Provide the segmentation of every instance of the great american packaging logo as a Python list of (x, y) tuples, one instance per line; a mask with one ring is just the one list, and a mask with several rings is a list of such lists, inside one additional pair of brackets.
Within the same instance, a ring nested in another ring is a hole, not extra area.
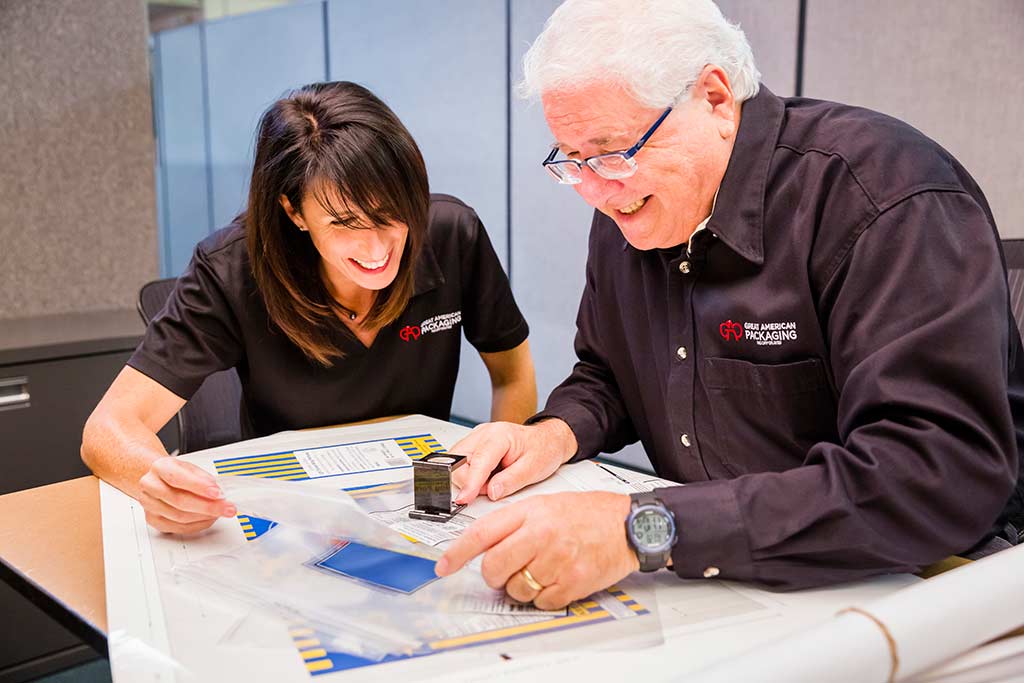
[(730, 319), (719, 324), (719, 333), (722, 338), (729, 342), (751, 341), (760, 346), (780, 346), (787, 342), (794, 341), (798, 339), (797, 324), (793, 321), (754, 321), (736, 322)]
[(423, 335), (451, 330), (458, 327), (461, 322), (461, 311), (455, 311), (449, 313), (433, 316), (423, 321), (418, 325), (407, 325), (399, 330), (399, 335), (402, 340), (408, 342), (418, 340)]

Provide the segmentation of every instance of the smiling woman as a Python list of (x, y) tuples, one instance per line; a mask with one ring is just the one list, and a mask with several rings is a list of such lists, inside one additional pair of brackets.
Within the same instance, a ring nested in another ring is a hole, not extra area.
[(307, 85), (273, 104), (261, 119), (247, 209), (231, 224), (200, 243), (164, 309), (152, 321), (144, 339), (85, 425), (81, 456), (96, 474), (143, 502), (150, 524), (163, 531), (196, 532), (235, 512), (209, 475), (167, 456), (155, 434), (214, 372), (235, 367), (242, 384), (241, 426), (243, 438), (410, 412), (448, 419), (460, 358), (462, 331), (482, 357), (492, 380), (492, 419), (521, 423), (536, 410), (536, 385), (527, 341), (528, 329), (481, 222), (474, 211), (454, 197), (429, 193), (426, 169), (416, 143), (394, 113), (368, 90), (350, 82)]
[(334, 318), (361, 324), (350, 327), (357, 336), (371, 341), (377, 330), (395, 321), (405, 309), (413, 290), (413, 274), (425, 238), (430, 200), (425, 165), (416, 144), (400, 121), (383, 102), (355, 83), (312, 84), (273, 104), (261, 120), (245, 225), (255, 277), (274, 323), (306, 354), (325, 366), (345, 352), (330, 339), (330, 327), (321, 324)]

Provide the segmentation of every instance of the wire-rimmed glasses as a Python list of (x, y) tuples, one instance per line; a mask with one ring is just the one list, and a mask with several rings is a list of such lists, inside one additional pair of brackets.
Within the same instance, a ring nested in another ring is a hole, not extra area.
[(584, 164), (601, 177), (612, 180), (630, 177), (636, 172), (637, 164), (634, 157), (653, 134), (673, 109), (670, 104), (662, 113), (649, 129), (633, 146), (626, 150), (595, 155), (582, 160), (572, 159), (554, 160), (559, 151), (556, 146), (542, 163), (543, 167), (561, 184), (575, 185), (582, 182), (582, 169)]

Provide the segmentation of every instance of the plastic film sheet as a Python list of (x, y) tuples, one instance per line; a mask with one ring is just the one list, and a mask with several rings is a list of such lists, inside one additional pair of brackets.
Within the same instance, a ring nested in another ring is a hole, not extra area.
[[(223, 477), (217, 482), (243, 515), (275, 521), (275, 525), (256, 539), (228, 551), (172, 568), (177, 579), (202, 587), (218, 598), (250, 606), (255, 617), (268, 616), (314, 629), (329, 649), (376, 661), (392, 656), (413, 656), (490, 640), (484, 633), (530, 634), (533, 630), (614, 619), (630, 620), (632, 628), (660, 635), (657, 617), (634, 606), (620, 594), (593, 598), (563, 610), (545, 611), (510, 600), (503, 591), (487, 587), (476, 562), (450, 577), (438, 578), (432, 569), (442, 550), (436, 546), (455, 537), (469, 522), (468, 518), (447, 525), (408, 519), (405, 513), (411, 502), (411, 485), (406, 481), (378, 485), (350, 493), (291, 482), (277, 482), (241, 477)], [(260, 645), (250, 638), (258, 629), (239, 628), (224, 639), (225, 644)]]

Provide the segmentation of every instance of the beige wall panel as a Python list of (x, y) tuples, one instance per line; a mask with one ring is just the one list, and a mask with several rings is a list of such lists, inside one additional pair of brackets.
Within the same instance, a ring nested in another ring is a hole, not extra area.
[(889, 0), (808, 0), (804, 92), (808, 97), (842, 101), (872, 108), (907, 121), (946, 147), (972, 173), (987, 195), (1003, 237), (1024, 237), (1024, 142), (1019, 130), (1024, 104), (1024, 34), (1024, 2), (1020, 0), (902, 0), (896, 3)]
[(762, 81), (775, 93), (782, 96), (793, 96), (795, 89), (799, 2), (795, 0), (716, 0), (724, 16), (732, 22), (740, 25), (752, 47), (756, 64), (762, 75)]
[(158, 258), (154, 184), (154, 158), (145, 9), (141, 0), (0, 0), (0, 161), (0, 318), (133, 306), (140, 285), (157, 276)]

